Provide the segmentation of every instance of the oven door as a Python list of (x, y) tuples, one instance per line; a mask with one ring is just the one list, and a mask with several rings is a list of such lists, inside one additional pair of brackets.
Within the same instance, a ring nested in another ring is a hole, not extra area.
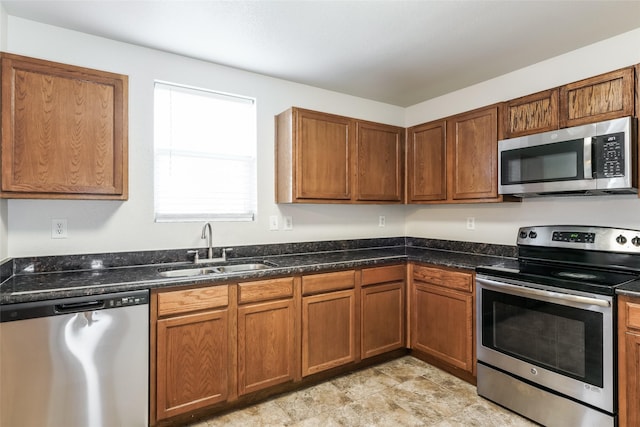
[(477, 355), (478, 361), (553, 391), (594, 406), (610, 413), (614, 413), (614, 389), (613, 360), (614, 350), (612, 297), (601, 295), (572, 294), (528, 283), (507, 279), (478, 275), (476, 279), (477, 289)]

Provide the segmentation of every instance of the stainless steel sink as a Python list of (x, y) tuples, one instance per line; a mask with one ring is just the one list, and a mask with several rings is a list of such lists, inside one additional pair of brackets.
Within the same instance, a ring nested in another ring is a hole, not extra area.
[(261, 263), (249, 263), (245, 264), (238, 264), (221, 266), (216, 268), (222, 273), (229, 273), (247, 271), (262, 270), (272, 268), (272, 266), (267, 264)]
[(219, 269), (216, 267), (210, 267), (206, 268), (201, 268), (183, 269), (160, 271), (159, 274), (164, 277), (184, 277), (197, 276), (220, 273)]
[(218, 266), (195, 268), (182, 269), (159, 271), (160, 276), (173, 278), (178, 277), (192, 277), (205, 275), (230, 273), (250, 271), (261, 270), (273, 268), (273, 265), (262, 263), (248, 263), (244, 264), (234, 264)]

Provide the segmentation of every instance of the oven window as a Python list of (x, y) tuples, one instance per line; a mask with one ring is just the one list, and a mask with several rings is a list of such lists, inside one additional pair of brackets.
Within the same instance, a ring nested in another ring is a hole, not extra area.
[(509, 150), (501, 152), (502, 170), (502, 185), (529, 183), (584, 179), (583, 155), (583, 140), (580, 139), (556, 143)]
[(602, 313), (594, 312), (483, 289), (482, 341), (484, 346), (552, 371), (601, 387), (603, 386), (603, 350), (602, 346), (603, 320)]

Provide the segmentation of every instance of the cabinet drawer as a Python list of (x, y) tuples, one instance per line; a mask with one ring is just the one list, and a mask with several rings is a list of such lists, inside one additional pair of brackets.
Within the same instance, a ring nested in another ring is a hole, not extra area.
[(473, 288), (473, 275), (470, 273), (455, 271), (441, 269), (416, 265), (413, 271), (413, 279), (444, 287), (454, 289), (471, 292)]
[(631, 303), (629, 302), (625, 304), (627, 324), (627, 328), (640, 329), (640, 303)]
[(390, 266), (371, 268), (363, 269), (362, 271), (361, 282), (362, 286), (397, 281), (401, 281), (405, 279), (406, 265), (396, 265), (394, 266)]
[(274, 299), (291, 297), (293, 294), (293, 278), (282, 278), (280, 279), (275, 279), (252, 282), (240, 283), (238, 293), (238, 303), (242, 304), (252, 302), (265, 301)]
[(228, 306), (228, 285), (223, 286), (215, 286), (204, 288), (193, 289), (159, 293), (158, 296), (158, 316), (162, 316), (220, 307)]
[(355, 271), (350, 270), (348, 271), (344, 271), (306, 276), (302, 277), (302, 287), (303, 295), (314, 294), (338, 290), (353, 288), (355, 285)]

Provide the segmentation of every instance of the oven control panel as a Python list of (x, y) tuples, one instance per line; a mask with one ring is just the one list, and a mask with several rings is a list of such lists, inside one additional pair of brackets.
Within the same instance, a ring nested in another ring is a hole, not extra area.
[(581, 243), (595, 243), (595, 233), (584, 232), (562, 231), (554, 231), (552, 235), (552, 241), (566, 242)]
[(607, 227), (567, 225), (559, 226), (541, 226), (523, 227), (518, 230), (517, 245), (557, 248), (568, 248), (584, 250), (593, 250), (609, 252), (620, 252), (640, 254), (640, 230), (626, 229)]

